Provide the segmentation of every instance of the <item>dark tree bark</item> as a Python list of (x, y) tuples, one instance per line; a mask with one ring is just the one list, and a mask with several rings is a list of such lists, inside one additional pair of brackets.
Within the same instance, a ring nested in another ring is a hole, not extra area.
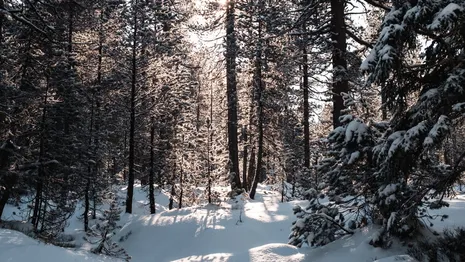
[[(85, 203), (84, 218), (84, 228), (85, 232), (87, 232), (89, 228), (88, 226), (89, 222), (90, 201), (89, 192), (90, 194), (90, 178), (87, 178), (85, 189)], [(90, 167), (89, 170), (90, 172)]]
[(151, 118), (150, 143), (150, 163), (149, 184), (149, 197), (150, 213), (154, 215), (156, 211), (155, 206), (154, 182), (154, 175), (155, 171), (154, 170), (154, 146), (155, 126), (155, 121), (153, 115)]
[(181, 156), (180, 173), (180, 191), (178, 207), (179, 209), (182, 208), (183, 200), (183, 170), (184, 160), (184, 147), (183, 149), (184, 141), (184, 135), (182, 135), (181, 148)]
[(244, 142), (243, 151), (243, 155), (242, 178), (242, 185), (244, 189), (244, 190), (248, 191), (247, 174), (247, 166), (248, 148), (248, 143), (247, 128), (245, 125), (242, 129), (242, 134)]
[[(302, 50), (302, 75), (303, 103), (303, 107), (304, 113), (303, 111), (304, 134), (304, 167), (309, 169), (310, 165), (310, 144), (309, 113), (309, 97), (308, 66), (307, 41), (307, 35), (305, 34), (303, 35)], [(303, 32), (306, 32), (307, 28), (304, 22), (303, 28)]]
[[(1, 11), (0, 14), (0, 48), (2, 48), (3, 42), (3, 27), (4, 15)], [(0, 9), (4, 9), (4, 0), (0, 0)]]
[(263, 0), (259, 0), (259, 12), (258, 17), (259, 21), (258, 26), (258, 33), (257, 46), (255, 51), (256, 55), (254, 65), (255, 69), (254, 76), (254, 88), (256, 92), (257, 106), (257, 124), (258, 138), (257, 161), (255, 170), (253, 183), (249, 195), (251, 199), (254, 199), (259, 180), (261, 179), (262, 168), (263, 164), (263, 123), (264, 119), (263, 112), (263, 95), (264, 83), (262, 79), (262, 68), (263, 64), (262, 53), (263, 52), (262, 25), (263, 21), (262, 20), (261, 13), (264, 9), (264, 5)]
[(130, 106), (130, 122), (129, 145), (129, 156), (128, 179), (128, 184), (126, 204), (126, 213), (132, 213), (132, 207), (135, 175), (134, 172), (135, 150), (135, 122), (136, 90), (136, 85), (137, 77), (136, 79), (137, 69), (137, 51), (136, 53), (137, 45), (138, 23), (137, 10), (138, 0), (133, 0), (134, 12), (133, 24), (132, 63), (131, 91)]
[(255, 166), (256, 160), (255, 147), (252, 147), (250, 155), (248, 170), (248, 175), (247, 180), (248, 178), (248, 184), (252, 186), (255, 173)]
[(239, 170), (238, 145), (237, 130), (237, 106), (238, 102), (237, 93), (236, 68), (236, 58), (237, 52), (235, 26), (235, 0), (230, 0), (227, 2), (226, 19), (226, 58), (227, 92), (228, 114), (228, 140), (229, 162), (229, 172), (232, 191), (236, 191), (241, 188), (241, 184)]
[(0, 187), (0, 221), (6, 204), (11, 194), (12, 189), (17, 182), (18, 178), (16, 174), (8, 174), (8, 168), (10, 165), (10, 158), (16, 146), (8, 140), (1, 149), (0, 147), (0, 171), (3, 177), (2, 180), (3, 184), (1, 189)]
[[(89, 161), (88, 166), (88, 172), (86, 178), (86, 183), (84, 195), (85, 195), (84, 204), (85, 208), (83, 216), (84, 218), (84, 229), (86, 233), (88, 230), (89, 215), (90, 205), (90, 198), (89, 196), (91, 183), (92, 171), (92, 165)], [(90, 149), (92, 146), (93, 131), (94, 119), (94, 112), (93, 101), (91, 101), (91, 115), (89, 131), (89, 138), (88, 145)]]
[[(36, 188), (33, 213), (31, 220), (35, 230), (37, 230), (40, 216), (41, 204), (42, 200), (43, 186), (45, 175), (44, 165), (40, 164), (38, 168), (38, 174), (36, 184)], [(45, 137), (44, 137), (46, 130), (47, 106), (48, 95), (49, 83), (49, 78), (46, 74), (46, 81), (45, 86), (46, 84), (45, 94), (43, 102), (42, 116), (41, 123), (41, 128), (39, 146), (39, 163), (43, 163), (45, 151)]]
[(340, 125), (339, 117), (343, 114), (340, 112), (345, 109), (342, 93), (345, 93), (349, 91), (348, 83), (346, 74), (347, 66), (346, 56), (347, 46), (345, 18), (345, 0), (331, 0), (331, 38), (333, 45), (332, 55), (333, 75), (333, 85), (332, 89), (333, 103), (333, 127), (335, 128)]
[(212, 202), (212, 190), (211, 192), (212, 184), (212, 180), (211, 173), (212, 169), (211, 160), (211, 148), (213, 137), (212, 127), (213, 123), (213, 87), (214, 86), (210, 85), (210, 114), (209, 118), (207, 122), (208, 127), (207, 142), (207, 167), (208, 183), (207, 187), (208, 203), (211, 204)]

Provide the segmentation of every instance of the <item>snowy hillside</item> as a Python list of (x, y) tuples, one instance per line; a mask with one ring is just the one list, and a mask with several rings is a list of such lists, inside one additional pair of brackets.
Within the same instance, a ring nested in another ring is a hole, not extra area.
[[(135, 212), (130, 215), (122, 213), (119, 223), (122, 227), (114, 238), (126, 251), (132, 257), (131, 261), (141, 262), (150, 261), (262, 261), (340, 261), (351, 262), (380, 261), (384, 262), (395, 261), (415, 261), (405, 256), (397, 256), (405, 254), (405, 248), (399, 245), (387, 250), (370, 246), (368, 241), (377, 228), (368, 227), (358, 231), (354, 235), (318, 248), (304, 247), (300, 249), (286, 244), (291, 224), (295, 219), (292, 209), (295, 204), (304, 204), (304, 201), (280, 202), (280, 194), (265, 186), (259, 185), (256, 200), (251, 200), (242, 195), (237, 201), (225, 202), (218, 205), (205, 205), (172, 210), (167, 210), (168, 196), (161, 192), (157, 197), (157, 214), (148, 216), (146, 194), (139, 185), (136, 189), (134, 202)], [(84, 241), (79, 249), (66, 249), (45, 244), (14, 231), (1, 229), (0, 234), (0, 254), (7, 254), (9, 261), (31, 261), (31, 254), (34, 254), (34, 261), (118, 261), (118, 260), (89, 253)], [(465, 198), (458, 198), (450, 201), (452, 208), (443, 210), (453, 217), (459, 217), (460, 212), (465, 206)], [(82, 223), (75, 215), (65, 232), (76, 236), (77, 240), (82, 237)], [(435, 223), (434, 228), (439, 231), (446, 227), (458, 225), (460, 221), (451, 219)], [(119, 194), (124, 197), (125, 191), (124, 187)], [(77, 214), (83, 211), (77, 210)]]
[(95, 255), (88, 252), (72, 250), (46, 244), (42, 242), (33, 239), (19, 232), (5, 229), (0, 229), (0, 247), (1, 261), (10, 262), (17, 262), (27, 261), (44, 262), (55, 261), (64, 262), (87, 261), (117, 261), (116, 259)]

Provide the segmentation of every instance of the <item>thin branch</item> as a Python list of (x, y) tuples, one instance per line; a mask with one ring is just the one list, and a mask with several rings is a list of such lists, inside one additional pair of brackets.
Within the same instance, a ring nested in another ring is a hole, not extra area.
[(373, 48), (373, 45), (370, 43), (362, 39), (357, 36), (352, 32), (350, 30), (346, 29), (346, 32), (349, 37), (358, 43), (362, 45), (366, 46), (370, 48)]

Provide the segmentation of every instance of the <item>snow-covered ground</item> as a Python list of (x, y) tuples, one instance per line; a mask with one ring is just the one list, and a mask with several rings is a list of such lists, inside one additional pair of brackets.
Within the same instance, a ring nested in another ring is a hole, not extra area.
[(54, 261), (65, 262), (88, 261), (117, 261), (117, 260), (103, 256), (98, 256), (82, 250), (75, 250), (67, 249), (47, 244), (31, 238), (17, 231), (4, 229), (0, 229), (0, 261), (5, 262), (47, 262)]
[[(402, 256), (406, 252), (405, 247), (398, 244), (387, 250), (372, 247), (368, 243), (371, 235), (376, 232), (376, 228), (369, 227), (359, 230), (353, 235), (319, 248), (304, 247), (299, 249), (286, 244), (290, 230), (291, 223), (295, 220), (292, 209), (295, 204), (304, 204), (304, 201), (280, 202), (280, 193), (270, 190), (270, 187), (259, 185), (256, 200), (250, 200), (245, 195), (233, 201), (223, 202), (217, 205), (205, 205), (172, 210), (167, 210), (169, 200), (167, 194), (162, 192), (157, 195), (157, 214), (149, 215), (146, 194), (139, 186), (136, 187), (134, 199), (134, 214), (122, 214), (120, 222), (121, 228), (114, 237), (115, 241), (126, 250), (134, 262), (157, 261), (222, 261), (303, 261), (328, 262), (335, 261), (354, 262), (377, 261), (381, 262), (400, 261), (415, 261), (407, 256)], [(118, 261), (111, 258), (90, 254), (83, 240), (79, 249), (67, 249), (44, 244), (15, 231), (0, 229), (0, 261)], [(465, 224), (461, 218), (465, 208), (465, 196), (460, 196), (454, 199), (448, 200), (451, 208), (434, 211), (438, 214), (446, 213), (449, 217), (443, 221), (435, 220), (433, 229), (437, 231)], [(83, 210), (78, 210), (71, 220), (65, 233), (75, 235), (77, 240), (83, 238), (82, 223), (78, 216)], [(15, 213), (19, 215), (17, 208), (9, 207), (6, 212)], [(124, 199), (126, 189), (122, 188), (119, 195)]]

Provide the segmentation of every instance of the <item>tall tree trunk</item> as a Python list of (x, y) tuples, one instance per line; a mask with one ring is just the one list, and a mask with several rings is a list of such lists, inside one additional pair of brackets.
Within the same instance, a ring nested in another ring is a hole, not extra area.
[[(302, 75), (303, 103), (303, 107), (304, 113), (303, 111), (304, 134), (304, 167), (309, 169), (310, 165), (310, 142), (309, 119), (309, 97), (308, 66), (307, 41), (307, 35), (304, 33), (302, 46)], [(303, 33), (307, 30), (305, 23), (304, 22), (303, 29)]]
[(155, 126), (155, 121), (153, 115), (151, 118), (150, 143), (150, 163), (149, 184), (149, 199), (150, 213), (153, 214), (156, 212), (155, 205), (154, 180), (154, 146)]
[[(0, 221), (6, 204), (11, 194), (11, 190), (17, 182), (17, 176), (14, 174), (9, 174), (8, 169), (10, 165), (10, 157), (13, 153), (10, 151), (14, 149), (14, 145), (10, 144), (6, 144), (5, 147), (0, 148), (0, 170), (3, 174), (3, 181), (4, 183), (0, 189)], [(10, 143), (9, 141), (5, 143)]]
[(45, 137), (46, 129), (47, 106), (49, 83), (49, 78), (46, 74), (46, 83), (45, 94), (43, 102), (41, 125), (40, 139), (39, 146), (39, 162), (38, 175), (36, 183), (36, 197), (35, 195), (33, 214), (31, 220), (35, 230), (37, 230), (40, 216), (41, 205), (42, 201), (43, 186), (45, 175), (45, 171), (42, 162), (44, 161), (45, 147)]
[[(0, 49), (2, 48), (3, 44), (3, 30), (4, 24), (3, 26), (4, 16), (3, 12), (0, 12)], [(0, 9), (4, 9), (5, 8), (4, 4), (4, 0), (0, 0)], [(1, 219), (1, 215), (0, 217)]]
[(133, 0), (134, 13), (133, 24), (132, 63), (132, 73), (131, 84), (130, 117), (130, 123), (129, 146), (129, 161), (128, 184), (126, 204), (126, 213), (132, 213), (132, 206), (134, 185), (135, 173), (134, 175), (135, 147), (135, 125), (136, 83), (137, 66), (136, 63), (137, 57), (136, 57), (138, 26), (137, 8), (138, 2), (137, 0)]
[(333, 86), (332, 90), (333, 100), (333, 127), (335, 128), (340, 125), (339, 117), (343, 114), (340, 112), (345, 109), (342, 93), (346, 93), (349, 91), (348, 82), (346, 74), (347, 68), (346, 54), (347, 48), (347, 41), (345, 21), (345, 0), (331, 0), (331, 31), (332, 35), (331, 38), (333, 45), (332, 55), (333, 75)]
[[(89, 161), (88, 166), (88, 173), (86, 177), (86, 183), (84, 195), (85, 195), (85, 200), (84, 204), (85, 208), (83, 216), (84, 216), (84, 229), (86, 233), (88, 230), (88, 226), (89, 218), (88, 218), (90, 207), (90, 199), (89, 194), (90, 192), (91, 178), (93, 174), (92, 171), (92, 165)], [(88, 143), (89, 151), (92, 147), (93, 130), (94, 120), (94, 112), (93, 101), (91, 101), (91, 109), (89, 133), (89, 139)]]
[(210, 115), (207, 123), (208, 125), (207, 146), (207, 165), (208, 171), (207, 169), (208, 181), (208, 189), (207, 187), (208, 193), (207, 191), (208, 199), (208, 203), (211, 204), (212, 202), (212, 189), (211, 191), (212, 185), (212, 180), (211, 173), (212, 169), (211, 160), (211, 149), (213, 134), (212, 130), (213, 120), (213, 85), (210, 84)]
[(255, 173), (255, 166), (256, 160), (255, 147), (252, 147), (250, 155), (248, 170), (248, 178), (247, 176), (248, 181), (247, 181), (250, 186), (254, 185), (253, 184), (253, 181)]
[(248, 191), (247, 174), (247, 166), (248, 148), (248, 143), (247, 130), (247, 126), (244, 126), (242, 129), (242, 134), (244, 142), (243, 151), (243, 155), (242, 178), (242, 185), (244, 189), (244, 190)]
[(263, 0), (259, 0), (259, 12), (258, 17), (259, 21), (258, 26), (258, 35), (256, 53), (255, 61), (254, 84), (257, 96), (257, 107), (258, 141), (257, 160), (254, 177), (253, 183), (249, 195), (251, 199), (254, 199), (259, 180), (261, 179), (262, 168), (263, 164), (263, 123), (264, 119), (263, 114), (263, 87), (264, 83), (262, 79), (262, 68), (263, 64), (262, 55), (263, 50), (262, 27), (263, 19), (261, 15), (264, 9), (264, 5)]
[(92, 181), (92, 199), (93, 205), (92, 214), (92, 218), (96, 220), (96, 207), (98, 202), (97, 197), (96, 190), (97, 178), (99, 174), (99, 169), (101, 165), (101, 160), (99, 151), (100, 147), (100, 129), (102, 121), (100, 107), (101, 109), (101, 100), (102, 74), (103, 45), (104, 38), (103, 37), (103, 24), (104, 22), (103, 9), (99, 17), (99, 25), (98, 32), (99, 36), (97, 70), (96, 92), (95, 99), (95, 121), (94, 144), (94, 152), (95, 162), (94, 171), (91, 179)]
[[(89, 198), (90, 190), (90, 184), (91, 180), (88, 176), (86, 183), (85, 190), (85, 203), (84, 218), (84, 228), (85, 232), (87, 232), (89, 228), (88, 226), (89, 222), (90, 201), (90, 196)], [(90, 167), (89, 170), (90, 172)]]
[(183, 164), (184, 166), (183, 159), (184, 151), (183, 147), (184, 143), (184, 135), (182, 135), (181, 148), (181, 155), (180, 172), (180, 191), (178, 207), (179, 209), (182, 208), (183, 196)]
[(0, 198), (0, 223), (2, 220), (2, 215), (7, 202), (10, 196), (10, 191), (11, 190), (7, 189), (2, 191)]
[(237, 124), (238, 121), (237, 116), (237, 93), (236, 70), (236, 57), (237, 51), (235, 27), (235, 0), (228, 0), (226, 12), (226, 58), (227, 92), (228, 114), (228, 140), (229, 162), (229, 172), (232, 191), (236, 191), (241, 188), (241, 184), (239, 170)]

